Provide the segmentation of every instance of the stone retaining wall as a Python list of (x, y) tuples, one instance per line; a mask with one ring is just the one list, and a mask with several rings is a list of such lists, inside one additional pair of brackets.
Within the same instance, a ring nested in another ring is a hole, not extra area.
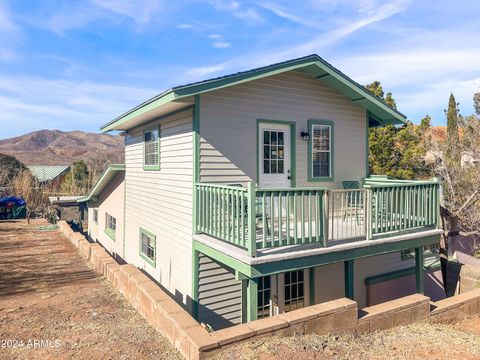
[(354, 301), (344, 298), (296, 310), (291, 312), (212, 332), (208, 332), (180, 305), (136, 267), (130, 264), (120, 265), (98, 244), (91, 244), (81, 234), (73, 232), (66, 222), (59, 220), (58, 225), (67, 238), (77, 247), (82, 257), (89, 261), (96, 270), (104, 276), (147, 321), (152, 326), (163, 336), (167, 338), (187, 359), (199, 359), (208, 358), (226, 347), (268, 336), (289, 336), (311, 334), (320, 335), (333, 332), (344, 333), (363, 334), (420, 321), (446, 322), (459, 321), (468, 315), (480, 313), (480, 289), (432, 303), (428, 297), (417, 294), (358, 310), (358, 304)]

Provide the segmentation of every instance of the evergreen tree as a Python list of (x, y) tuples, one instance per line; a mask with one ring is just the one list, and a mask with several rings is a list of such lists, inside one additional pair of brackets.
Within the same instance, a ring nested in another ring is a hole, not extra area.
[[(394, 177), (402, 179), (411, 179), (419, 177), (423, 177), (428, 174), (428, 170), (424, 161), (426, 150), (423, 138), (430, 125), (430, 117), (426, 116), (422, 121), (421, 125), (417, 126), (408, 121), (403, 127), (396, 127), (391, 125), (375, 128), (370, 128), (369, 145), (369, 160), (370, 174), (388, 175)], [(374, 95), (382, 98), (391, 107), (396, 108), (396, 103), (391, 92), (385, 94), (379, 81), (375, 81), (365, 86)]]
[(477, 116), (480, 116), (480, 91), (479, 93), (475, 93), (473, 99), (474, 105), (474, 109)]
[(457, 153), (455, 150), (457, 146), (458, 142), (458, 116), (459, 112), (458, 109), (458, 105), (453, 94), (451, 94), (449, 99), (448, 108), (445, 112), (446, 112), (447, 124), (447, 150), (448, 150), (446, 155), (449, 157), (456, 157)]

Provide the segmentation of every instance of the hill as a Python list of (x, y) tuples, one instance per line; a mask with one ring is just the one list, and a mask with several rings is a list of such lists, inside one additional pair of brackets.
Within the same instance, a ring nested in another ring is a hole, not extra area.
[(11, 138), (0, 140), (0, 153), (12, 155), (25, 164), (32, 165), (68, 165), (76, 160), (85, 159), (100, 153), (105, 153), (112, 154), (112, 162), (123, 162), (124, 145), (123, 138), (118, 135), (102, 134), (79, 131), (72, 131), (66, 132), (58, 130), (48, 130), (44, 129), (19, 136)]

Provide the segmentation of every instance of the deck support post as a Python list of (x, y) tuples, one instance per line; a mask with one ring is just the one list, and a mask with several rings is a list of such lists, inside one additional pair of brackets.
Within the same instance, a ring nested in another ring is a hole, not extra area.
[(247, 186), (247, 230), (248, 228), (247, 248), (249, 256), (255, 257), (256, 253), (256, 191), (255, 182), (250, 181)]
[(344, 261), (344, 268), (345, 288), (345, 297), (354, 300), (354, 260), (352, 259), (353, 260), (348, 260)]
[(258, 278), (247, 279), (246, 300), (246, 305), (244, 302), (243, 306), (247, 305), (246, 306), (247, 322), (253, 321), (257, 319), (258, 305)]
[(199, 287), (199, 259), (200, 253), (196, 250), (193, 251), (192, 272), (192, 312), (193, 316), (197, 321), (198, 319), (198, 311)]
[(415, 265), (416, 287), (416, 292), (420, 294), (424, 294), (424, 266), (423, 247), (418, 247), (416, 248), (415, 249)]

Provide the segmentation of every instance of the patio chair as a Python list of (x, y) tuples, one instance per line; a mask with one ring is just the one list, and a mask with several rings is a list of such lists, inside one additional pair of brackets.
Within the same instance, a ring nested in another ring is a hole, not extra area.
[[(361, 211), (364, 205), (364, 197), (358, 192), (348, 192), (346, 196), (346, 200), (347, 204), (344, 210), (344, 221), (347, 216), (347, 208), (353, 208), (355, 212), (355, 216), (357, 224), (359, 223), (359, 219)], [(356, 190), (361, 188), (359, 181), (342, 181), (343, 189), (348, 190)]]

